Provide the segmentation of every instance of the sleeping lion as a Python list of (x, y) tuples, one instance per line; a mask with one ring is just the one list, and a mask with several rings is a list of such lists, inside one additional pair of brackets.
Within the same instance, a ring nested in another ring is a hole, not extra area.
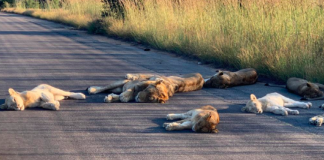
[(286, 87), (288, 90), (289, 91), (299, 95), (303, 97), (302, 100), (319, 100), (324, 99), (324, 95), (322, 90), (324, 90), (324, 85), (322, 84), (316, 83), (312, 83), (306, 80), (298, 78), (292, 77), (287, 80), (287, 84)]
[(215, 88), (226, 89), (226, 88), (240, 85), (244, 85), (253, 84), (257, 82), (258, 75), (257, 74), (256, 70), (252, 68), (247, 68), (235, 72), (223, 71), (217, 71), (217, 73), (215, 75), (208, 79), (205, 79), (205, 82), (204, 87), (211, 87)]
[(196, 132), (213, 133), (217, 133), (218, 131), (217, 126), (220, 120), (219, 117), (217, 110), (213, 107), (209, 105), (205, 106), (191, 110), (185, 113), (179, 114), (168, 114), (166, 118), (168, 120), (182, 119), (182, 120), (170, 123), (164, 123), (163, 126), (167, 130), (171, 131), (172, 130), (181, 130), (190, 129)]
[(241, 109), (242, 112), (260, 113), (267, 112), (271, 112), (275, 114), (280, 114), (286, 116), (289, 114), (295, 115), (299, 114), (299, 111), (290, 109), (288, 108), (295, 107), (309, 109), (312, 105), (313, 104), (309, 102), (307, 103), (296, 101), (295, 101), (282, 95), (278, 93), (271, 93), (261, 98), (257, 99), (255, 95), (253, 94), (250, 95), (250, 101), (247, 102), (246, 106)]
[(26, 108), (41, 107), (46, 109), (55, 110), (59, 110), (60, 105), (59, 101), (64, 99), (67, 98), (80, 99), (84, 99), (86, 98), (84, 94), (65, 91), (59, 89), (46, 84), (43, 84), (39, 85), (33, 89), (28, 91), (18, 92), (11, 88), (10, 87), (8, 91), (10, 95), (10, 96), (5, 99), (5, 103), (0, 106), (1, 109), (15, 110), (19, 111), (18, 110), (22, 111)]
[(95, 94), (106, 91), (112, 92), (107, 96), (105, 97), (104, 101), (108, 103), (120, 101), (121, 102), (127, 102), (135, 100), (137, 102), (163, 103), (164, 103), (172, 96), (177, 92), (186, 92), (198, 90), (202, 88), (204, 83), (204, 79), (202, 77), (199, 73), (192, 73), (180, 77), (174, 76), (168, 76), (170, 77), (148, 74), (128, 74), (124, 77), (127, 79), (123, 80), (117, 81), (104, 87), (96, 86), (92, 86), (87, 89), (89, 94)]

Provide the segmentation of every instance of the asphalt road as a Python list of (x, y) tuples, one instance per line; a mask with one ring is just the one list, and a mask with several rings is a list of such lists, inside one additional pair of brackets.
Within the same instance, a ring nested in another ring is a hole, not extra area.
[[(0, 111), (0, 159), (30, 159), (34, 160), (57, 159), (198, 159), (324, 159), (324, 127), (316, 127), (308, 124), (308, 119), (315, 115), (324, 113), (319, 107), (324, 101), (314, 101), (311, 110), (299, 109), (300, 115), (279, 116), (267, 113), (261, 115), (242, 113), (239, 109), (248, 101), (250, 93), (255, 93), (258, 98), (270, 92), (279, 92), (298, 101), (299, 97), (287, 92), (284, 88), (266, 87), (262, 82), (254, 85), (237, 87), (224, 90), (218, 89), (205, 89), (194, 92), (177, 94), (165, 104), (119, 103), (107, 104), (102, 101), (106, 94), (88, 95), (86, 100), (71, 100), (61, 101), (61, 111), (51, 111), (40, 109), (28, 109), (24, 111)], [(9, 87), (21, 91), (31, 89), (40, 83), (46, 83), (62, 89), (85, 92), (86, 87), (93, 85), (105, 85), (121, 78), (127, 73), (154, 73), (168, 75), (175, 75), (198, 72), (205, 77), (213, 75), (215, 68), (197, 64), (197, 62), (184, 60), (171, 54), (154, 50), (146, 52), (140, 46), (99, 36), (89, 35), (83, 31), (73, 30), (69, 27), (55, 23), (12, 14), (0, 13), (0, 102), (3, 103)], [(219, 110), (221, 122), (218, 127), (220, 132), (216, 134), (200, 134), (187, 131), (167, 132), (162, 127), (166, 114), (182, 112), (207, 104), (212, 105)]]

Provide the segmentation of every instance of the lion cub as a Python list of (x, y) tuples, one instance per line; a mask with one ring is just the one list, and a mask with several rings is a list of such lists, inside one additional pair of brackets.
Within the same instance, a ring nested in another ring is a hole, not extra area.
[(26, 109), (24, 108), (41, 107), (46, 109), (55, 110), (59, 110), (60, 105), (59, 101), (65, 99), (66, 97), (76, 99), (84, 99), (86, 98), (84, 94), (80, 93), (76, 93), (65, 91), (59, 89), (46, 84), (42, 84), (29, 91), (17, 92), (13, 89), (9, 87), (8, 93), (9, 91), (10, 96), (5, 99), (5, 103), (0, 106), (1, 109), (18, 110), (22, 111)]
[(246, 112), (256, 113), (271, 112), (275, 114), (280, 114), (286, 116), (289, 114), (297, 115), (300, 112), (297, 110), (292, 110), (288, 108), (292, 107), (296, 107), (309, 109), (312, 105), (310, 102), (306, 103), (292, 100), (278, 93), (271, 93), (261, 98), (257, 99), (255, 95), (253, 94), (250, 95), (250, 100), (246, 105), (246, 106), (241, 109), (241, 111)]
[(172, 130), (178, 130), (191, 129), (196, 132), (213, 133), (217, 133), (218, 131), (216, 128), (220, 120), (219, 121), (219, 116), (217, 110), (213, 107), (209, 105), (205, 106), (191, 110), (185, 113), (179, 114), (168, 114), (166, 118), (168, 120), (182, 119), (182, 120), (170, 123), (164, 123), (163, 126), (167, 130), (171, 131)]

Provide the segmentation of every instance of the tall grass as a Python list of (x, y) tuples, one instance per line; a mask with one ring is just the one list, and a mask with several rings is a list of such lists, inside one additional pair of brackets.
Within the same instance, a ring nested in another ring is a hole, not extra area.
[[(68, 24), (72, 25), (77, 28), (88, 29), (89, 23), (101, 17), (102, 5), (101, 0), (65, 0), (64, 2), (60, 0), (48, 0), (44, 3), (37, 0), (16, 0), (15, 8), (7, 8), (2, 11), (18, 13), (32, 16), (40, 18)], [(32, 2), (29, 6), (25, 6), (30, 1), (37, 2), (34, 6)]]
[[(149, 44), (157, 48), (171, 51), (182, 54), (198, 57), (207, 62), (229, 65), (238, 69), (248, 67), (256, 68), (260, 74), (274, 76), (283, 80), (293, 76), (304, 78), (314, 81), (324, 83), (324, 48), (324, 8), (324, 4), (323, 0), (246, 0), (133, 0), (122, 0), (124, 7), (124, 19), (117, 18), (113, 16), (105, 17), (99, 27), (104, 28), (107, 34), (121, 37)], [(46, 10), (43, 16), (49, 14), (59, 15), (63, 12), (70, 16), (81, 15), (79, 16), (88, 15), (91, 20), (100, 18), (100, 1), (96, 1), (68, 0), (66, 5), (58, 10)], [(91, 6), (97, 6), (89, 12), (83, 9)], [(78, 8), (77, 5), (84, 5), (84, 3), (90, 3), (85, 6)]]

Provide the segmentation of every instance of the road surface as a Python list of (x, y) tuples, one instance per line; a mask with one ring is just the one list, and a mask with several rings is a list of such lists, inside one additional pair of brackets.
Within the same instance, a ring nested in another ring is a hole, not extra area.
[[(284, 88), (272, 87), (266, 87), (262, 82), (254, 85), (231, 88), (225, 90), (217, 89), (204, 89), (194, 92), (176, 94), (165, 104), (121, 103), (102, 103), (106, 94), (88, 95), (86, 100), (71, 100), (61, 101), (61, 111), (52, 111), (40, 109), (28, 109), (24, 111), (0, 111), (0, 159), (30, 159), (34, 160), (55, 159), (152, 159), (156, 160), (161, 159), (247, 159), (324, 159), (324, 127), (316, 127), (308, 124), (308, 119), (315, 115), (324, 113), (319, 107), (324, 101), (314, 101), (311, 110), (299, 109), (300, 115), (279, 116), (268, 113), (260, 115), (240, 112), (252, 92), (259, 97), (271, 92), (278, 92), (298, 101), (298, 96), (288, 93)], [(11, 87), (19, 91), (31, 89), (40, 83), (46, 83), (62, 89), (85, 92), (86, 87), (93, 85), (105, 85), (121, 78), (127, 73), (152, 73), (168, 75), (177, 75), (195, 72), (199, 72), (205, 77), (213, 75), (216, 68), (197, 64), (197, 62), (185, 60), (168, 53), (154, 50), (146, 52), (141, 47), (128, 43), (99, 36), (90, 35), (83, 31), (73, 30), (69, 27), (60, 24), (13, 14), (0, 13), (0, 102), (4, 103), (8, 88)], [(165, 119), (166, 114), (182, 112), (207, 104), (212, 105), (218, 109), (221, 121), (218, 127), (219, 134), (200, 134), (187, 131), (168, 132), (161, 127)]]

